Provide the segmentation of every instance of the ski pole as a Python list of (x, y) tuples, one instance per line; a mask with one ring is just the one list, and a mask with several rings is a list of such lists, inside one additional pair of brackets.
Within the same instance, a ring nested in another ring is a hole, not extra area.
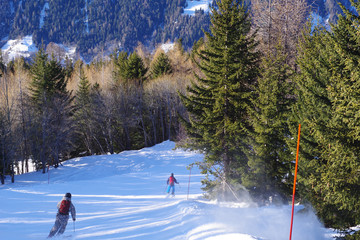
[(75, 234), (75, 221), (73, 221), (73, 228)]
[(189, 176), (188, 189), (187, 195), (187, 199), (188, 201), (189, 197), (190, 183), (191, 173), (192, 168), (191, 166)]

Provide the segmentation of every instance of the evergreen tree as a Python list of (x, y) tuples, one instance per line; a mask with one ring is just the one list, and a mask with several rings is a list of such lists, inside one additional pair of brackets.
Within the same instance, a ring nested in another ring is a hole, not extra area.
[(79, 77), (80, 79), (77, 92), (76, 93), (76, 104), (77, 104), (79, 108), (88, 108), (90, 104), (90, 95), (91, 85), (88, 79), (85, 74), (82, 66), (78, 67), (80, 68)]
[(147, 71), (142, 59), (140, 57), (136, 52), (133, 52), (129, 57), (126, 65), (126, 69), (124, 73), (124, 75), (125, 79), (132, 80), (136, 80), (140, 82), (142, 82)]
[(291, 193), (293, 178), (290, 179), (292, 167), (291, 161), (293, 161), (289, 149), (286, 145), (286, 139), (290, 134), (287, 120), (291, 112), (290, 107), (294, 100), (289, 97), (293, 95), (293, 85), (290, 81), (292, 74), (290, 67), (286, 63), (286, 55), (282, 47), (279, 44), (275, 54), (270, 54), (264, 58), (262, 65), (262, 73), (258, 80), (255, 90), (256, 95), (253, 101), (254, 108), (251, 113), (251, 119), (254, 130), (252, 133), (254, 141), (254, 154), (249, 160), (249, 173), (247, 179), (243, 181), (243, 185), (252, 190), (251, 192), (258, 197), (263, 197), (264, 200), (277, 193), (281, 193), (284, 197)]
[(248, 139), (248, 132), (251, 126), (248, 120), (253, 87), (258, 71), (258, 54), (255, 50), (256, 43), (254, 39), (254, 35), (250, 35), (250, 19), (243, 1), (227, 0), (217, 1), (218, 9), (211, 8), (211, 33), (205, 32), (206, 38), (204, 50), (199, 50), (197, 56), (200, 61), (196, 61), (202, 75), (195, 74), (196, 80), (188, 88), (187, 96), (181, 95), (183, 102), (189, 113), (189, 120), (185, 125), (190, 136), (189, 147), (203, 151), (205, 155), (205, 162), (202, 166), (205, 173), (214, 174), (216, 181), (205, 181), (207, 185), (206, 190), (213, 191), (219, 181), (221, 181), (221, 193), (233, 191), (229, 185), (231, 181), (241, 183), (247, 172), (248, 151), (250, 150)]
[(32, 153), (35, 159), (38, 160), (38, 167), (42, 167), (44, 174), (45, 172), (46, 164), (53, 164), (56, 168), (60, 161), (59, 156), (67, 150), (71, 144), (72, 124), (70, 119), (73, 112), (71, 105), (72, 98), (66, 87), (65, 73), (60, 63), (53, 58), (50, 60), (42, 47), (38, 52), (30, 69), (32, 80), (29, 88), (32, 111), (32, 126), (31, 133)]
[(158, 56), (158, 57), (154, 59), (151, 65), (151, 78), (155, 79), (156, 78), (161, 76), (165, 74), (168, 74), (172, 72), (172, 69), (170, 61), (168, 57), (165, 53), (161, 52)]
[(59, 62), (58, 62), (53, 58), (50, 60), (48, 60), (48, 56), (42, 47), (38, 52), (31, 67), (30, 72), (32, 76), (32, 79), (30, 87), (30, 93), (32, 100), (38, 104), (45, 103), (46, 99), (50, 100), (56, 94), (68, 94), (66, 87), (67, 83), (65, 79), (65, 74), (63, 69)]
[(117, 68), (115, 73), (115, 77), (127, 82), (130, 81), (141, 84), (145, 79), (145, 75), (147, 71), (147, 69), (145, 66), (143, 61), (139, 55), (135, 52), (134, 52), (127, 57), (127, 53), (123, 52), (119, 54), (119, 55), (115, 60), (116, 66)]
[[(360, 53), (358, 49), (359, 41), (359, 31), (358, 26), (360, 17), (343, 8), (346, 15), (339, 18), (338, 24), (332, 26), (332, 32), (320, 31), (309, 34), (305, 37), (300, 49), (299, 65), (301, 72), (297, 82), (298, 88), (298, 101), (295, 111), (299, 113), (298, 117), (304, 127), (302, 131), (302, 143), (300, 159), (303, 159), (299, 169), (299, 178), (302, 196), (311, 202), (320, 217), (326, 225), (340, 229), (360, 224), (359, 211), (360, 177), (358, 173), (360, 167), (359, 154), (360, 150), (359, 131), (358, 127), (360, 107), (359, 103), (360, 81), (360, 73), (358, 68), (360, 61)], [(359, 2), (351, 3), (359, 13), (360, 7)]]
[(126, 70), (126, 66), (128, 55), (128, 53), (123, 51), (122, 51), (118, 53), (115, 53), (112, 55), (115, 66), (114, 77), (115, 81), (124, 80), (124, 76), (123, 72), (127, 71)]
[(79, 151), (87, 151), (89, 155), (93, 154), (94, 152), (92, 144), (93, 140), (93, 129), (92, 131), (93, 126), (92, 119), (93, 121), (92, 110), (91, 86), (84, 72), (82, 65), (80, 65), (79, 77), (80, 79), (78, 87), (75, 97), (75, 105), (76, 109), (75, 116), (76, 128), (79, 135), (79, 142), (80, 147)]

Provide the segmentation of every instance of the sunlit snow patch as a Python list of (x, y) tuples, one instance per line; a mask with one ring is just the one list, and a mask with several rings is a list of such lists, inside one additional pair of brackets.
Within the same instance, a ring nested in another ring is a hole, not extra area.
[(161, 45), (161, 49), (166, 53), (171, 50), (174, 49), (174, 45), (176, 44), (173, 43), (166, 43)]
[(21, 39), (13, 40), (8, 40), (6, 44), (1, 48), (4, 60), (6, 62), (13, 60), (18, 57), (23, 57), (27, 58), (31, 56), (31, 54), (32, 54), (38, 51), (38, 50), (34, 43), (33, 44), (32, 35), (28, 35)]
[(209, 10), (209, 4), (211, 4), (212, 0), (202, 0), (196, 1), (198, 0), (191, 1), (193, 0), (188, 0), (187, 2), (187, 6), (184, 10), (184, 14), (191, 15), (195, 15), (195, 11), (198, 10), (203, 10), (204, 12), (208, 12)]

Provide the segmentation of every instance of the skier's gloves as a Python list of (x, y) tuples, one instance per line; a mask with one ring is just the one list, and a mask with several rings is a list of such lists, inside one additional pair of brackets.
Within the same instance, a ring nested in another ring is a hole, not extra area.
[(73, 221), (76, 221), (75, 217), (74, 219), (73, 217)]

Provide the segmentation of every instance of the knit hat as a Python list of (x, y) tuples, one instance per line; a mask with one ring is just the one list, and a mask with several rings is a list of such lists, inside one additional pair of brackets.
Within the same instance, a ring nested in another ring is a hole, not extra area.
[(70, 198), (71, 198), (71, 193), (67, 193), (66, 192), (65, 197)]

